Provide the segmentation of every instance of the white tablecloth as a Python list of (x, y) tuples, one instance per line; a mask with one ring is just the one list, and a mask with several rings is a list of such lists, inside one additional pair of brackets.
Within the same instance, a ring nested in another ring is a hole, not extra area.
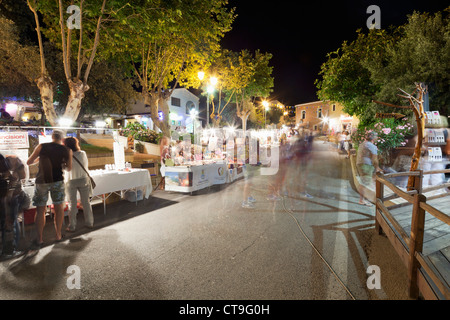
[[(152, 190), (152, 184), (149, 172), (145, 169), (131, 169), (131, 172), (119, 171), (95, 170), (89, 172), (96, 184), (96, 187), (93, 192), (93, 196), (100, 196), (100, 195), (143, 187), (145, 188), (145, 198), (148, 198)], [(24, 191), (33, 197), (35, 188), (34, 186), (24, 187)], [(50, 195), (49, 194), (48, 206), (52, 203)]]
[(145, 169), (131, 169), (131, 172), (119, 171), (115, 171), (97, 170), (89, 171), (96, 184), (96, 187), (93, 192), (93, 196), (96, 196), (124, 190), (128, 190), (133, 189), (139, 187), (145, 187), (146, 191), (145, 196), (147, 199), (152, 191), (152, 184), (150, 176), (149, 171)]

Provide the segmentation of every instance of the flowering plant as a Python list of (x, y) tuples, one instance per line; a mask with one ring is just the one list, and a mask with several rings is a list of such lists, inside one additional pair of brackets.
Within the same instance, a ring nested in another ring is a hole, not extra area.
[(352, 135), (352, 142), (357, 150), (360, 144), (365, 141), (367, 134), (374, 131), (378, 137), (373, 143), (378, 147), (378, 153), (381, 159), (384, 163), (388, 163), (390, 155), (392, 150), (398, 147), (405, 146), (414, 133), (414, 126), (404, 118), (402, 120), (398, 120), (391, 118), (386, 119), (381, 119), (377, 122), (371, 125), (364, 127), (360, 126)]
[(134, 139), (139, 141), (153, 143), (158, 144), (160, 139), (161, 135), (156, 132), (157, 131), (152, 130), (137, 122), (133, 123), (129, 123), (123, 130), (122, 135), (127, 137), (131, 135)]

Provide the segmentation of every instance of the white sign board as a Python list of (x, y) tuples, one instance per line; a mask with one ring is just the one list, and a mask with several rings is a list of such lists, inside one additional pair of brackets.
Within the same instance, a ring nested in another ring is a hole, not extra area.
[(14, 148), (29, 148), (28, 132), (0, 132), (0, 149), (6, 150)]
[(125, 168), (125, 151), (123, 146), (118, 142), (114, 142), (113, 146), (114, 148), (114, 154), (115, 168), (119, 170), (121, 170)]

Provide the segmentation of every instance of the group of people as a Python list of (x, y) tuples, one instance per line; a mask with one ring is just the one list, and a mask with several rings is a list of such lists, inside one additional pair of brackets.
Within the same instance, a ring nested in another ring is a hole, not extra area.
[[(307, 132), (303, 130), (300, 132), (296, 131), (292, 131), (289, 136), (283, 134), (280, 139), (278, 165), (277, 172), (272, 178), (269, 188), (269, 193), (266, 198), (268, 201), (276, 201), (280, 200), (291, 192), (287, 179), (292, 179), (293, 172), (288, 170), (295, 170), (295, 184), (298, 189), (300, 196), (306, 198), (314, 198), (306, 190), (307, 177), (308, 171), (308, 165), (311, 159), (313, 147), (314, 136), (313, 132)], [(242, 204), (242, 208), (253, 208), (256, 201), (250, 194), (250, 182), (246, 173), (245, 178), (244, 196)]]
[[(30, 166), (38, 164), (38, 170), (35, 181), (35, 188), (32, 203), (36, 208), (35, 222), (37, 237), (33, 242), (34, 246), (41, 247), (44, 242), (43, 232), (46, 221), (45, 215), (49, 193), (52, 199), (54, 210), (54, 223), (56, 235), (56, 241), (62, 241), (64, 237), (62, 230), (64, 219), (64, 209), (67, 197), (69, 205), (69, 223), (66, 232), (74, 232), (77, 226), (78, 200), (77, 193), (79, 193), (85, 219), (86, 227), (93, 228), (94, 221), (90, 199), (92, 189), (91, 182), (88, 172), (88, 159), (86, 153), (80, 149), (79, 141), (73, 137), (64, 137), (62, 132), (54, 131), (52, 135), (52, 142), (39, 144), (28, 159), (26, 164)], [(20, 235), (18, 228), (17, 216), (23, 206), (26, 195), (22, 188), (21, 180), (25, 179), (25, 166), (19, 158), (12, 156), (0, 156), (0, 183), (2, 208), (1, 212), (2, 254), (7, 256), (15, 254), (18, 250)]]

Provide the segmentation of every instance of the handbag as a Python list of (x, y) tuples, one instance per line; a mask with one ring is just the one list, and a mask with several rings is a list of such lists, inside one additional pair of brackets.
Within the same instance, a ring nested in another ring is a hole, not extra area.
[(74, 156), (73, 157), (77, 162), (83, 169), (87, 174), (90, 180), (90, 182), (92, 190), (95, 189), (96, 185), (96, 184), (94, 180), (90, 175), (89, 173), (79, 160)]

